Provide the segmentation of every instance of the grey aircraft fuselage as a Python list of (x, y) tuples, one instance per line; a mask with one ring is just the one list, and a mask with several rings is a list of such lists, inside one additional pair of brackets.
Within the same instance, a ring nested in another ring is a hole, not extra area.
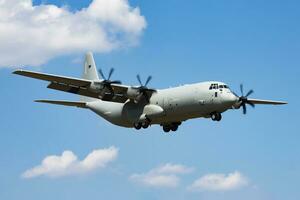
[[(214, 81), (212, 82), (205, 82), (181, 86), (167, 89), (157, 90), (157, 92), (152, 94), (149, 104), (145, 105), (144, 103), (137, 104), (132, 101), (125, 102), (124, 104), (120, 103), (108, 102), (99, 100), (90, 102), (87, 103), (87, 107), (108, 121), (116, 125), (127, 127), (133, 127), (133, 124), (138, 121), (143, 121), (146, 115), (151, 118), (151, 124), (170, 124), (174, 122), (182, 122), (194, 118), (202, 118), (200, 117), (210, 118), (213, 112), (221, 113), (227, 110), (239, 106), (238, 103), (239, 98), (231, 92), (229, 88), (209, 89), (211, 84), (227, 85), (223, 83)], [(150, 110), (155, 110), (154, 117), (152, 117), (147, 111)], [(146, 109), (150, 107), (150, 109)]]

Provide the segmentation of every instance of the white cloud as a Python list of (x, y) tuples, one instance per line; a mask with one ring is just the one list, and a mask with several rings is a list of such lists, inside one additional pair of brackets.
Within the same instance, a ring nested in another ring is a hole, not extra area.
[(238, 189), (244, 186), (248, 185), (248, 181), (246, 177), (243, 176), (240, 172), (236, 171), (232, 173), (227, 174), (229, 175), (223, 174), (208, 174), (196, 180), (192, 185), (188, 187), (190, 190), (197, 191), (226, 191), (231, 190)]
[(178, 175), (181, 174), (185, 174), (190, 173), (194, 170), (191, 168), (189, 168), (183, 165), (166, 163), (168, 164), (166, 164), (161, 166), (153, 169), (146, 173), (140, 174), (134, 174), (130, 176), (130, 180), (143, 185), (145, 186), (159, 188), (173, 188), (177, 187), (180, 183), (180, 179)]
[(86, 51), (93, 51), (98, 53), (111, 51), (115, 49), (136, 45), (141, 34), (146, 27), (146, 20), (141, 14), (138, 7), (134, 8), (130, 6), (128, 0), (93, 0), (87, 8), (72, 12), (66, 7), (59, 7), (55, 5), (44, 4), (33, 6), (32, 0), (0, 0), (0, 66), (5, 67), (14, 65), (40, 65), (46, 62), (51, 58), (62, 55), (82, 53)]
[(51, 155), (44, 158), (41, 164), (26, 171), (22, 175), (23, 178), (32, 178), (40, 176), (55, 177), (67, 176), (68, 175), (84, 174), (98, 169), (105, 168), (107, 164), (113, 161), (117, 158), (118, 154), (118, 149), (113, 146), (109, 148), (95, 150), (88, 154), (81, 162), (77, 157), (72, 151), (64, 151), (61, 156)]
[(151, 187), (162, 188), (174, 188), (178, 186), (180, 182), (180, 180), (178, 176), (174, 175), (156, 174), (134, 174), (132, 175), (131, 175), (130, 179), (145, 186)]
[(189, 167), (183, 166), (185, 165), (175, 164), (168, 163), (152, 170), (152, 172), (158, 173), (161, 174), (184, 174), (191, 173), (194, 169)]

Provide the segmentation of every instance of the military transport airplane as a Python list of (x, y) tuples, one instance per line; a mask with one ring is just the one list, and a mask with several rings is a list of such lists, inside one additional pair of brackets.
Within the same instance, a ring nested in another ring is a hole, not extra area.
[[(153, 89), (146, 87), (153, 77), (148, 77), (144, 84), (143, 84), (139, 75), (137, 77), (140, 86), (132, 86), (122, 85), (120, 81), (113, 81), (110, 79), (115, 69), (111, 69), (107, 79), (101, 70), (97, 71), (92, 53), (88, 52), (86, 55), (83, 74), (82, 78), (75, 78), (48, 74), (22, 70), (17, 70), (12, 73), (50, 82), (48, 88), (71, 93), (81, 95), (81, 101), (36, 100), (36, 102), (55, 104), (67, 106), (72, 106), (89, 109), (113, 124), (124, 127), (139, 129), (143, 128), (145, 129), (152, 125), (157, 124), (162, 126), (165, 132), (176, 131), (181, 123), (192, 118), (210, 118), (214, 121), (221, 121), (222, 115), (220, 114), (230, 109), (237, 109), (242, 108), (245, 115), (247, 111), (246, 104), (253, 107), (257, 104), (270, 104), (275, 105), (286, 104), (286, 102), (254, 99), (248, 98), (253, 92), (251, 89), (245, 96), (243, 90), (243, 85), (240, 85), (241, 97), (231, 91), (227, 84), (216, 81), (212, 81), (186, 85), (167, 89)], [(102, 78), (99, 80), (98, 71)]]

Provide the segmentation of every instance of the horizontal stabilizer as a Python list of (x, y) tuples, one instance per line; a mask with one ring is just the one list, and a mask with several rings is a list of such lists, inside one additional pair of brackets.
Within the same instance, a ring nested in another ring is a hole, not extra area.
[(247, 100), (253, 104), (263, 104), (278, 105), (287, 104), (287, 102), (277, 101), (264, 100), (256, 99), (249, 99)]
[(35, 100), (35, 102), (44, 103), (54, 104), (58, 105), (71, 106), (83, 108), (87, 108), (86, 106), (86, 102), (79, 102), (65, 101), (61, 101), (45, 100)]

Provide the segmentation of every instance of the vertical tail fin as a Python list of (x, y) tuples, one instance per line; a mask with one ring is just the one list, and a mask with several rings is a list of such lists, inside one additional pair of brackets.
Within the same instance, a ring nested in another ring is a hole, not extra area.
[(90, 52), (86, 53), (86, 55), (84, 65), (84, 69), (83, 73), (82, 78), (90, 80), (99, 80), (98, 74), (95, 62), (93, 56), (92, 52)]
[[(84, 63), (84, 70), (82, 76), (83, 79), (93, 80), (94, 81), (99, 80), (98, 73), (95, 62), (93, 56), (92, 52), (87, 52), (86, 55)], [(80, 100), (84, 102), (89, 102), (97, 100), (93, 98), (82, 96), (81, 95)]]

